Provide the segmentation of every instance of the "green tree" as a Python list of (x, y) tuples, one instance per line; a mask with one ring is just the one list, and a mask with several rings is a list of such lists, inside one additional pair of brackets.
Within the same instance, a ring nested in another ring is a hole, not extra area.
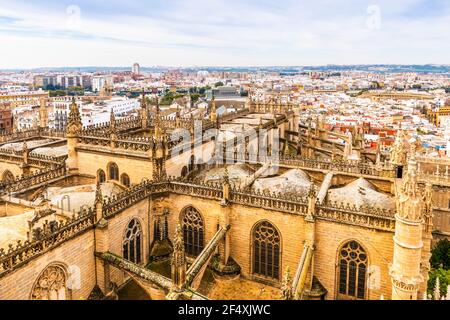
[(446, 270), (450, 270), (450, 241), (446, 239), (442, 240), (440, 240), (433, 249), (431, 259), (430, 258), (431, 267), (435, 269), (442, 268)]
[(216, 83), (215, 86), (215, 87), (219, 87), (224, 86), (224, 83), (220, 81)]

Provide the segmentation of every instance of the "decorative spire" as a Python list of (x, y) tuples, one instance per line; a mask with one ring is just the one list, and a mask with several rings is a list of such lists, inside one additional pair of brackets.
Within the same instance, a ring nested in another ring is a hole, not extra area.
[(98, 180), (96, 185), (96, 189), (95, 196), (94, 205), (96, 212), (96, 221), (98, 222), (102, 221), (105, 222), (105, 220), (103, 218), (103, 197), (101, 189), (101, 184), (99, 180)]
[(400, 128), (397, 132), (396, 138), (393, 145), (392, 144), (391, 153), (391, 158), (390, 160), (392, 164), (402, 166), (406, 164), (406, 153), (404, 147), (403, 138), (403, 134)]
[(148, 125), (148, 114), (146, 97), (144, 89), (143, 89), (142, 93), (141, 104), (141, 111), (140, 109), (141, 117), (141, 127), (144, 129), (146, 129)]
[(22, 153), (23, 159), (23, 163), (26, 164), (28, 163), (28, 149), (26, 141), (24, 141), (23, 144)]
[(80, 114), (78, 106), (76, 102), (75, 97), (72, 97), (72, 101), (68, 118), (67, 133), (73, 135), (77, 134), (81, 131), (82, 127), (82, 123)]
[(417, 180), (417, 162), (415, 156), (416, 151), (416, 147), (415, 144), (411, 144), (411, 147), (410, 158), (408, 162), (408, 168), (406, 178), (403, 185), (403, 189), (404, 193), (410, 196), (415, 197), (417, 196), (419, 192)]
[(147, 105), (145, 91), (143, 88), (142, 92), (141, 105), (141, 109), (146, 109)]
[(223, 179), (224, 180), (223, 187), (223, 197), (221, 203), (222, 206), (226, 206), (229, 202), (230, 196), (230, 191), (231, 187), (229, 178), (229, 174), (227, 166), (225, 166), (224, 174)]
[(102, 203), (103, 203), (103, 197), (101, 189), (101, 184), (99, 180), (98, 179), (96, 186), (95, 200), (95, 204)]
[(307, 214), (305, 218), (308, 221), (313, 222), (316, 211), (317, 194), (315, 188), (314, 183), (311, 183), (310, 186), (308, 194), (308, 207)]
[(229, 177), (229, 173), (227, 165), (224, 170), (224, 183), (226, 184), (230, 184)]
[(281, 289), (282, 290), (282, 294), (281, 298), (285, 300), (292, 300), (293, 296), (292, 280), (290, 274), (290, 269), (288, 265), (283, 276), (282, 286)]
[(439, 276), (437, 276), (435, 282), (435, 286), (433, 292), (433, 296), (434, 300), (440, 300), (441, 296), (440, 291), (440, 280)]
[(113, 109), (111, 109), (110, 118), (110, 122), (109, 126), (110, 130), (110, 133), (116, 133), (116, 123), (115, 114)]
[(172, 281), (174, 285), (177, 289), (181, 289), (185, 283), (186, 279), (186, 262), (184, 242), (183, 235), (183, 230), (181, 224), (177, 224), (175, 235), (173, 242), (173, 251), (171, 264), (172, 276)]
[(47, 126), (48, 115), (47, 114), (46, 101), (44, 97), (40, 98), (39, 113), (39, 127), (42, 128), (46, 128)]
[(403, 184), (401, 188), (399, 198), (397, 204), (397, 212), (400, 217), (410, 221), (416, 221), (418, 222), (422, 220), (424, 212), (424, 203), (423, 196), (420, 191), (418, 184), (417, 177), (417, 163), (415, 157), (415, 153), (416, 149), (415, 144), (411, 144), (410, 158), (408, 162), (408, 167), (406, 175), (403, 179)]
[(212, 96), (211, 105), (210, 118), (211, 122), (215, 123), (217, 120), (217, 112), (215, 99), (214, 92)]

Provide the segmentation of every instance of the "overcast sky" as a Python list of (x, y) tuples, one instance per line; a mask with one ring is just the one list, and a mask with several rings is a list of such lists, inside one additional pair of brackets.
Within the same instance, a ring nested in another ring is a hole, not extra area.
[(450, 64), (450, 0), (444, 0), (270, 0), (84, 0), (78, 1), (45, 0), (22, 1), (0, 0), (0, 68), (21, 68), (75, 66), (129, 66), (136, 61), (145, 66), (264, 66), (389, 63), (398, 64)]

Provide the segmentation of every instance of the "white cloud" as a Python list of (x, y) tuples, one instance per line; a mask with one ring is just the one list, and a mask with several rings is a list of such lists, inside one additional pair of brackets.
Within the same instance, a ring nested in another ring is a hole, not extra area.
[[(142, 65), (286, 65), (384, 63), (448, 63), (450, 14), (447, 5), (440, 15), (423, 15), (410, 10), (424, 4), (422, 0), (408, 0), (368, 2), (362, 5), (360, 0), (339, 1), (317, 0), (312, 2), (287, 0), (272, 2), (211, 0), (207, 1), (189, 0), (172, 0), (168, 6), (155, 7), (154, 14), (146, 14), (143, 6), (142, 14), (136, 15), (127, 10), (127, 2), (123, 1), (123, 11), (119, 14), (96, 12), (80, 5), (79, 20), (77, 6), (68, 11), (47, 6), (18, 2), (13, 3), (0, 0), (0, 36), (2, 54), (0, 68), (47, 66), (71, 66), (90, 65), (123, 66), (138, 60)], [(368, 9), (370, 5), (379, 5), (381, 22), (379, 28), (367, 29)], [(132, 0), (128, 5), (134, 8), (138, 7), (138, 2)], [(1, 20), (1, 16), (17, 19), (11, 22)], [(113, 1), (114, 6), (122, 2)]]

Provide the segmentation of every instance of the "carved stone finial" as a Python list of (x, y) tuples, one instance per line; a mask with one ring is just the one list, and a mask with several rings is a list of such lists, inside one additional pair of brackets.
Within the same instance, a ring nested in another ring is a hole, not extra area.
[(290, 274), (290, 269), (288, 265), (283, 276), (282, 286), (281, 288), (282, 292), (282, 296), (281, 298), (285, 300), (290, 300), (293, 298), (293, 294), (292, 281)]
[(436, 300), (440, 300), (441, 296), (440, 291), (440, 281), (439, 276), (436, 277), (435, 286), (433, 292), (433, 299)]
[(419, 222), (423, 220), (424, 214), (424, 199), (419, 188), (417, 178), (417, 163), (415, 159), (415, 148), (412, 144), (410, 158), (408, 162), (408, 167), (406, 175), (403, 179), (403, 184), (400, 191), (400, 194), (397, 201), (397, 210), (399, 217), (400, 217), (409, 221)]
[(391, 151), (390, 162), (395, 165), (402, 166), (406, 164), (406, 151), (404, 147), (404, 135), (400, 129), (397, 132), (396, 138), (394, 143), (392, 146)]
[(173, 242), (173, 247), (174, 251), (173, 251), (171, 264), (172, 276), (173, 285), (174, 285), (176, 289), (181, 289), (185, 283), (186, 279), (186, 261), (184, 243), (183, 234), (183, 230), (181, 224), (177, 224), (176, 230)]
[(103, 197), (101, 189), (101, 185), (100, 181), (97, 181), (96, 187), (95, 200), (95, 204), (102, 203), (103, 203)]
[(69, 112), (67, 128), (67, 133), (73, 135), (80, 133), (82, 126), (81, 116), (74, 96), (72, 99), (72, 103), (70, 107), (70, 112)]

